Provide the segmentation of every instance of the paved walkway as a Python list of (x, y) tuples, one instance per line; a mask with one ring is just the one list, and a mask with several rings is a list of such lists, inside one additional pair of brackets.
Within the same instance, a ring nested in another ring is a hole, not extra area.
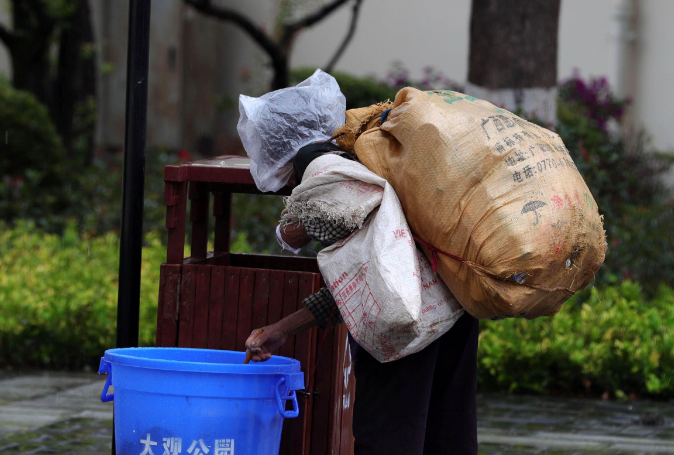
[(563, 398), (514, 396), (483, 396), (479, 397), (478, 409), (480, 453), (493, 455), (500, 454), (644, 454), (674, 454), (674, 403), (634, 402), (616, 402), (596, 400)]
[[(609, 402), (597, 400), (527, 397), (523, 396), (483, 395), (478, 398), (480, 454), (488, 455), (535, 454), (565, 455), (606, 454), (674, 454), (674, 403), (630, 402)], [(0, 372), (0, 455), (28, 454), (91, 455), (109, 453), (112, 430), (112, 405), (101, 403), (99, 397), (105, 379), (94, 374), (38, 372), (24, 373)]]
[(103, 403), (99, 400), (105, 377), (89, 373), (58, 373), (50, 372), (14, 373), (0, 372), (0, 455), (29, 454), (109, 454), (112, 434), (112, 407), (110, 403)]

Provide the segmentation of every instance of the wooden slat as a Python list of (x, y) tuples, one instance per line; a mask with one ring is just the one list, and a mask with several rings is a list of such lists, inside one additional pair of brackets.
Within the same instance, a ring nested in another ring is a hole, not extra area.
[(198, 348), (205, 349), (208, 344), (208, 332), (209, 306), (211, 271), (212, 267), (207, 265), (199, 265), (197, 268), (197, 279), (194, 312), (194, 317), (192, 343), (192, 348)]
[(197, 270), (198, 266), (185, 264), (182, 268), (182, 279), (180, 291), (180, 312), (179, 316), (180, 322), (179, 326), (178, 345), (181, 347), (191, 347), (192, 343), (194, 314), (194, 302), (196, 287)]
[(225, 270), (225, 284), (222, 331), (222, 349), (227, 350), (234, 350), (236, 346), (238, 311), (239, 292), (240, 284), (240, 269), (227, 267)]
[(273, 324), (279, 321), (283, 313), (283, 301), (284, 291), (285, 275), (283, 271), (270, 271), (270, 293), (268, 305), (267, 324)]
[(166, 226), (168, 230), (167, 255), (167, 263), (181, 265), (184, 255), (186, 210), (187, 200), (187, 184), (184, 182), (177, 183), (167, 181), (165, 185), (165, 203), (167, 208), (166, 217)]
[[(298, 418), (292, 420), (291, 425), (289, 440), (290, 447), (294, 448), (294, 453), (309, 454), (311, 435), (310, 427), (311, 425), (311, 398), (299, 399), (300, 409), (300, 414)], [(315, 355), (312, 349), (315, 330), (308, 330), (298, 334), (295, 338), (295, 348), (293, 357), (301, 362), (302, 370), (305, 374), (305, 391), (310, 391), (309, 380), (309, 376), (313, 369), (313, 362)], [(316, 274), (302, 273), (297, 275), (299, 280), (298, 289), (298, 294), (295, 310), (300, 310), (303, 306), (302, 300), (314, 292)]]
[(259, 270), (255, 272), (255, 283), (252, 307), (252, 329), (262, 328), (267, 325), (270, 282), (270, 271), (266, 270)]
[(238, 314), (236, 332), (236, 339), (235, 350), (241, 351), (245, 350), (245, 342), (249, 336), (252, 330), (252, 312), (253, 294), (255, 282), (255, 271), (252, 269), (242, 268), (240, 272), (240, 281), (238, 305)]
[(224, 266), (228, 266), (230, 265), (229, 261), (229, 257), (230, 253), (217, 253), (210, 257), (206, 260), (206, 263), (210, 265)]
[[(316, 361), (317, 365), (314, 387), (312, 426), (311, 454), (330, 454), (329, 450), (330, 446), (329, 441), (330, 431), (329, 427), (331, 414), (331, 404), (334, 402), (331, 400), (332, 370), (334, 329), (331, 329), (324, 334), (318, 333)], [(325, 337), (321, 349), (321, 338)]]
[[(284, 318), (290, 315), (296, 311), (297, 305), (299, 278), (297, 272), (286, 272), (284, 276), (283, 311), (281, 317)], [(279, 350), (279, 355), (287, 357), (294, 357), (295, 339), (291, 337), (287, 342), (283, 344)]]
[[(286, 291), (285, 285), (286, 281), (285, 273), (281, 271), (270, 271), (270, 277), (269, 296), (267, 316), (267, 324), (273, 324), (279, 321), (283, 316), (283, 310), (284, 298)], [(300, 452), (293, 452), (289, 444), (289, 428), (288, 421), (285, 422), (282, 436), (279, 455), (293, 455)], [(277, 355), (282, 355), (280, 349)]]
[(192, 224), (191, 251), (191, 257), (197, 260), (206, 259), (208, 238), (208, 221), (209, 193), (206, 186), (198, 182), (190, 182), (189, 197), (191, 202), (190, 211), (190, 220)]
[(173, 264), (162, 264), (162, 270), (165, 281), (164, 285), (163, 306), (158, 312), (163, 314), (163, 326), (161, 332), (161, 340), (157, 338), (157, 346), (164, 347), (177, 347), (178, 329), (179, 286), (181, 279), (181, 266)]
[(164, 318), (165, 292), (166, 283), (165, 270), (165, 266), (161, 264), (160, 269), (160, 279), (158, 300), (157, 323), (155, 346), (159, 347), (162, 346), (162, 337)]
[(340, 436), (341, 408), (343, 381), (341, 366), (342, 362), (342, 357), (340, 356), (341, 338), (340, 328), (333, 329), (332, 352), (332, 359), (330, 367), (331, 380), (329, 409), (331, 410), (329, 417), (328, 428), (328, 453), (338, 453)]
[(339, 454), (339, 445), (341, 441), (340, 433), (341, 415), (342, 408), (341, 404), (343, 384), (341, 367), (343, 358), (341, 354), (341, 340), (339, 328), (334, 328), (335, 332), (333, 340), (333, 360), (331, 364), (331, 373), (332, 377), (331, 381), (330, 406), (331, 411), (330, 415), (328, 439), (329, 443), (329, 453)]
[[(270, 292), (268, 304), (267, 318), (267, 322), (269, 325), (278, 322), (281, 318), (283, 314), (284, 289), (285, 281), (285, 273), (282, 271), (270, 271), (270, 284), (269, 288)], [(293, 451), (290, 451), (288, 434), (290, 430), (286, 430), (282, 436), (279, 453), (279, 455), (293, 455)], [(283, 426), (288, 426), (286, 421)]]
[(225, 276), (226, 270), (224, 267), (216, 266), (212, 266), (210, 286), (209, 299), (208, 332), (208, 340), (207, 347), (210, 349), (222, 349), (222, 331), (224, 300)]
[[(281, 318), (284, 318), (296, 311), (298, 294), (299, 281), (297, 272), (284, 272), (284, 288)], [(282, 437), (281, 453), (291, 455), (297, 453), (301, 453), (299, 450), (295, 451), (296, 448), (291, 446), (292, 432), (292, 423), (287, 421), (283, 428)], [(279, 349), (278, 354), (285, 357), (294, 357), (295, 338), (291, 337)]]
[(255, 254), (230, 253), (229, 258), (229, 265), (237, 267), (247, 267), (259, 269), (281, 270), (286, 271), (305, 272), (320, 273), (318, 267), (316, 260), (312, 258), (286, 256), (282, 256)]
[(345, 390), (345, 364), (348, 353), (346, 330), (343, 326), (336, 327), (334, 352), (337, 354), (334, 362), (333, 360), (333, 398), (332, 413), (333, 417), (331, 427), (332, 432), (330, 439), (332, 442), (332, 453), (339, 454), (348, 453), (347, 443), (342, 446), (342, 440), (347, 437), (343, 433), (344, 429), (345, 409), (344, 411)]
[[(309, 406), (307, 416), (308, 419), (306, 435), (306, 443), (308, 448), (307, 453), (311, 454), (311, 443), (313, 424), (314, 401), (315, 399), (314, 392), (316, 385), (315, 377), (317, 366), (317, 360), (316, 356), (317, 348), (321, 335), (316, 327), (312, 329), (311, 328), (312, 336), (310, 348), (311, 358), (311, 368), (306, 372), (307, 378), (305, 379), (306, 389), (310, 393)], [(320, 274), (314, 274), (312, 293), (318, 292), (320, 288), (325, 286)]]

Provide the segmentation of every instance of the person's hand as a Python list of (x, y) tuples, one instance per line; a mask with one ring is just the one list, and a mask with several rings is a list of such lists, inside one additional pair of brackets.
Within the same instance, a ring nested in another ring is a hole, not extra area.
[(283, 326), (277, 323), (260, 329), (255, 329), (247, 339), (245, 345), (246, 349), (252, 353), (251, 360), (255, 362), (268, 361), (271, 357), (273, 352), (286, 342), (289, 335)]
[[(280, 230), (282, 239), (291, 247), (297, 249), (301, 248), (307, 244), (311, 241), (311, 237), (306, 234), (304, 227), (301, 222), (293, 225), (289, 225), (281, 226)], [(286, 212), (285, 209), (282, 213), (282, 217)]]

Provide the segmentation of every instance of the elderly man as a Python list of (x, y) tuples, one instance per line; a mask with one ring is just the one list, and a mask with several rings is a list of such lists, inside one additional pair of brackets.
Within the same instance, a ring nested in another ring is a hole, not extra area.
[[(354, 406), (353, 428), (356, 455), (374, 454), (437, 455), (447, 454), (464, 455), (477, 454), (476, 408), (476, 361), (478, 337), (478, 321), (465, 313), (446, 334), (419, 352), (389, 363), (380, 363), (350, 337), (351, 354), (356, 378), (356, 394)], [(324, 288), (303, 300), (304, 308), (274, 324), (252, 332), (245, 347), (253, 353), (252, 361), (264, 361), (290, 337), (304, 330), (317, 326), (323, 332), (344, 321), (328, 288)], [(353, 230), (329, 221), (318, 221), (281, 227), (277, 231), (279, 243), (285, 248), (296, 252), (313, 238), (327, 246), (350, 235)], [(301, 183), (305, 170), (311, 161), (326, 153), (335, 154), (350, 160), (357, 159), (328, 141), (302, 147), (294, 159), (292, 183)]]

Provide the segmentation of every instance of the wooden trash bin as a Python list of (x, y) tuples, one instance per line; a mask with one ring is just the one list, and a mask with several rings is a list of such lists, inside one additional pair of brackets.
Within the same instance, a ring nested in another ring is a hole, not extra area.
[[(168, 231), (167, 263), (161, 265), (157, 328), (157, 346), (244, 350), (245, 341), (252, 330), (275, 322), (301, 308), (303, 299), (321, 287), (322, 280), (315, 258), (230, 253), (230, 225), (232, 193), (288, 195), (292, 189), (287, 187), (276, 193), (259, 193), (249, 170), (250, 159), (237, 156), (224, 156), (213, 159), (165, 167), (165, 184), (166, 227)], [(351, 428), (355, 381), (351, 369), (346, 329), (343, 324), (322, 334), (315, 328), (288, 340), (277, 353), (300, 360), (307, 387), (299, 393), (300, 417), (285, 421), (280, 453), (291, 455), (353, 454), (353, 440)], [(214, 252), (207, 251), (210, 194), (214, 196)], [(191, 252), (189, 257), (184, 258), (187, 206), (190, 200)]]

